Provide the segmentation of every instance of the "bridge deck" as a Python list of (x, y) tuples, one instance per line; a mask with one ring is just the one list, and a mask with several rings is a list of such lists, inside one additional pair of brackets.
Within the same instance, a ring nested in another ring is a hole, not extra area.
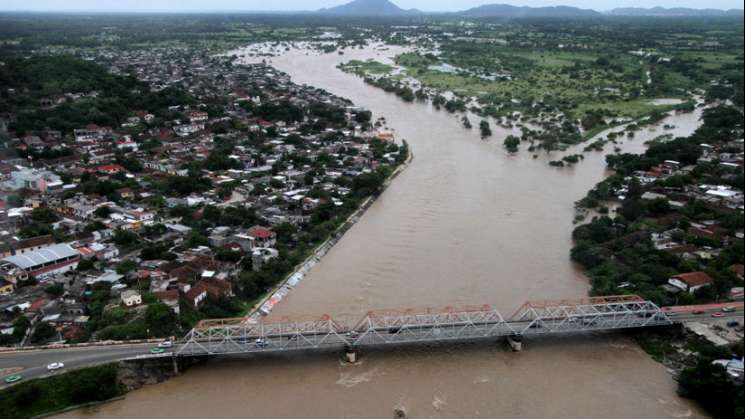
[(673, 324), (665, 312), (653, 303), (636, 296), (611, 297), (526, 303), (506, 321), (498, 311), (485, 306), (477, 309), (412, 312), (371, 312), (351, 326), (338, 323), (326, 315), (318, 320), (271, 323), (256, 322), (249, 319), (231, 319), (204, 321), (191, 330), (176, 353), (180, 356), (188, 356), (305, 350), (324, 348), (350, 348), (391, 344), (478, 340), (512, 336), (545, 335), (668, 325)]

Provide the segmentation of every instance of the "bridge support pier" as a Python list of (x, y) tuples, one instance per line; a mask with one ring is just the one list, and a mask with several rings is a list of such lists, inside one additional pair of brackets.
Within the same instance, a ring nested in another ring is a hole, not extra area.
[(511, 336), (507, 336), (507, 342), (513, 352), (520, 352), (522, 349), (522, 336), (520, 335), (515, 335)]
[(172, 358), (173, 368), (173, 372), (176, 376), (177, 375), (179, 374), (179, 370), (178, 357), (174, 356)]
[(343, 359), (344, 361), (348, 363), (353, 364), (357, 362), (357, 353), (355, 349), (349, 346), (346, 346), (344, 350)]

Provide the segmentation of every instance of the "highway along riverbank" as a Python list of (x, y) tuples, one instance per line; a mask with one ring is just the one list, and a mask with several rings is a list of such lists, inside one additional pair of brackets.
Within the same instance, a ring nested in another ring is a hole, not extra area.
[[(512, 132), (497, 127), (489, 140), (481, 140), (477, 131), (463, 129), (457, 117), (420, 103), (407, 103), (335, 68), (341, 61), (372, 58), (384, 60), (396, 51), (350, 49), (342, 56), (295, 49), (270, 60), (271, 65), (291, 75), (294, 81), (326, 89), (374, 112), (374, 118), (384, 116), (399, 138), (406, 139), (417, 156), (312, 270), (304, 281), (271, 313), (270, 320), (297, 315), (358, 316), (372, 309), (488, 304), (508, 315), (526, 300), (585, 296), (588, 290), (587, 280), (569, 260), (574, 203), (607, 174), (603, 154), (591, 152), (575, 167), (558, 169), (547, 164), (557, 156), (541, 154), (535, 160), (530, 153), (508, 154), (502, 147), (503, 138)], [(290, 418), (393, 418), (394, 410), (403, 407), (410, 417), (453, 418), (505, 417), (554, 418), (602, 416), (606, 418), (651, 417), (661, 418), (704, 417), (693, 404), (676, 396), (673, 377), (629, 339), (621, 335), (595, 335), (526, 342), (523, 353), (515, 354), (495, 345), (403, 348), (364, 356), (358, 364), (348, 366), (332, 356), (297, 355), (215, 360), (166, 382), (132, 392), (123, 400), (86, 410), (67, 413), (64, 418), (205, 417), (238, 418), (255, 417)], [(672, 116), (659, 123), (674, 125), (673, 135), (689, 135), (698, 125), (698, 112)], [(658, 136), (661, 129), (652, 125), (618, 146), (633, 152), (643, 149), (643, 142)]]

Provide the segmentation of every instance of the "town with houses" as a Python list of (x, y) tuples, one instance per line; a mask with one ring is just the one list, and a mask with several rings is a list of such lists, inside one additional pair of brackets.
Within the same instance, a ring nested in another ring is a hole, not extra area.
[(600, 410), (606, 417), (743, 417), (745, 273), (745, 121), (743, 117), (743, 11), (710, 9), (621, 7), (599, 11), (567, 5), (450, 4), (447, 12), (404, 8), (389, 0), (356, 0), (336, 6), (309, 1), (301, 12), (284, 3), (259, 7), (286, 11), (262, 12), (180, 2), (92, 2), (75, 2), (11, 1), (0, 5), (0, 418), (21, 419), (60, 415), (68, 417), (245, 417), (587, 417)]
[[(291, 83), (289, 77), (263, 64), (237, 65), (234, 57), (164, 48), (101, 53), (86, 58), (114, 76), (133, 75), (155, 92), (169, 93), (170, 102), (158, 109), (127, 109), (116, 125), (101, 125), (92, 120), (68, 130), (47, 128), (13, 132), (18, 116), (8, 112), (0, 114), (0, 138), (6, 146), (0, 166), (0, 345), (32, 345), (170, 337), (187, 331), (198, 319), (244, 315), (254, 312), (265, 314), (303, 278), (297, 268), (334, 237), (365, 200), (380, 191), (385, 180), (407, 159), (408, 151), (380, 121), (371, 121), (371, 113), (324, 91)], [(68, 92), (38, 99), (39, 110), (53, 112), (58, 106), (101, 98), (103, 92)]]
[[(702, 114), (703, 126), (690, 137), (675, 139), (662, 136), (652, 141), (648, 150), (642, 155), (621, 154), (609, 155), (606, 160), (615, 174), (598, 184), (577, 206), (580, 211), (592, 208), (600, 213), (589, 222), (578, 225), (573, 234), (575, 242), (571, 258), (588, 268), (594, 292), (601, 294), (632, 292), (644, 295), (664, 306), (692, 306), (743, 301), (743, 130), (741, 114), (722, 104), (704, 110)], [(735, 320), (689, 322), (685, 327), (718, 347), (739, 342), (743, 339), (743, 324)]]

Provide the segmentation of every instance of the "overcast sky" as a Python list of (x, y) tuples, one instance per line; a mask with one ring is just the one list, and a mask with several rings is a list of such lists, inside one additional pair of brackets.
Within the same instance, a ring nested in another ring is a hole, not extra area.
[[(0, 0), (0, 10), (47, 11), (168, 11), (216, 11), (221, 10), (274, 11), (313, 10), (324, 7), (330, 7), (345, 3), (349, 0)], [(484, 0), (393, 0), (402, 8), (416, 8), (426, 11), (447, 11), (462, 10), (483, 4), (500, 3), (517, 5), (544, 6), (567, 5), (598, 10), (607, 10), (617, 7), (649, 7), (653, 6), (727, 9), (732, 8), (742, 8), (742, 0), (656, 0), (652, 2), (641, 0), (540, 0), (534, 1)]]

